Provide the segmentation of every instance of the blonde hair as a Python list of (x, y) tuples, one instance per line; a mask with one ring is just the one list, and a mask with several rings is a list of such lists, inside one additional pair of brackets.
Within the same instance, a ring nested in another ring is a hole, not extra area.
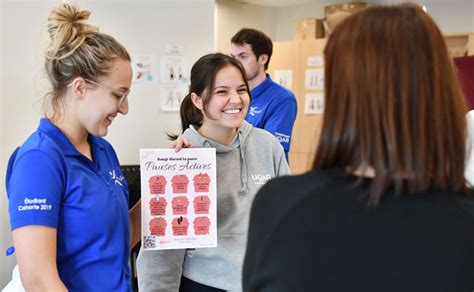
[(81, 77), (95, 81), (99, 78), (108, 75), (108, 70), (111, 62), (117, 58), (130, 61), (130, 57), (127, 51), (119, 42), (109, 35), (100, 32), (97, 27), (85, 23), (91, 13), (86, 10), (81, 11), (77, 6), (66, 3), (62, 3), (52, 10), (48, 18), (48, 30), (50, 37), (50, 42), (45, 53), (45, 69), (51, 85), (50, 91), (46, 94), (43, 106), (44, 112), (46, 117), (51, 118), (55, 116), (60, 109), (60, 99), (67, 87), (74, 78)]

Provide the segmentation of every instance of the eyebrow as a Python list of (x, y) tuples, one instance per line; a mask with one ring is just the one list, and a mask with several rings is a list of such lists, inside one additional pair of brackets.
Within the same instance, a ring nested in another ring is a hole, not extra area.
[(125, 91), (129, 91), (130, 89), (131, 88), (124, 87), (120, 87), (116, 89), (117, 91), (121, 90)]
[[(231, 87), (228, 86), (217, 86), (213, 88), (213, 90), (220, 89), (227, 89)], [(240, 84), (242, 85), (238, 85), (237, 88), (240, 88), (245, 87), (246, 89), (246, 85), (244, 84)]]

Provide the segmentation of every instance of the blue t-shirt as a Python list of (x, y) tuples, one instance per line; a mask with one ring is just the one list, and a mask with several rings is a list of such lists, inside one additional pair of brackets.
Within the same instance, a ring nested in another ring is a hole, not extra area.
[(90, 144), (93, 161), (81, 154), (58, 128), (47, 120), (42, 118), (37, 131), (33, 133), (19, 149), (9, 165), (6, 178), (9, 201), (10, 222), (12, 230), (29, 225), (42, 225), (57, 229), (57, 265), (60, 277), (63, 282), (70, 291), (130, 291), (129, 244), (128, 185), (124, 178), (115, 152), (109, 143), (102, 138), (89, 135), (88, 139)]
[(287, 160), (290, 147), (293, 126), (297, 115), (297, 102), (293, 93), (287, 89), (273, 81), (268, 74), (266, 80), (251, 90), (251, 101), (247, 115), (245, 119), (255, 127), (263, 129), (274, 135), (283, 146)]

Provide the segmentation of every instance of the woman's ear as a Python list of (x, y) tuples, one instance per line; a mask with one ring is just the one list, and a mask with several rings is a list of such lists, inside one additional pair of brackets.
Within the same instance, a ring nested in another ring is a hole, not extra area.
[(203, 109), (202, 99), (195, 93), (193, 91), (191, 94), (191, 99), (195, 107), (201, 110)]
[(77, 77), (67, 86), (71, 88), (71, 90), (73, 97), (74, 97), (81, 100), (84, 99), (87, 88), (87, 83), (84, 78), (80, 77)]

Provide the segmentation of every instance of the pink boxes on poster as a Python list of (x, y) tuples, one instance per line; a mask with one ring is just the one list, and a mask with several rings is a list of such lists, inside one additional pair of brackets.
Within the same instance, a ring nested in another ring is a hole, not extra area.
[(150, 233), (151, 235), (160, 236), (165, 236), (165, 234), (167, 223), (165, 219), (163, 218), (153, 218), (149, 223)]
[(151, 214), (153, 216), (161, 216), (165, 215), (166, 211), (167, 202), (165, 198), (161, 197), (159, 199), (153, 198), (149, 202)]
[(193, 222), (194, 227), (194, 231), (195, 235), (204, 235), (209, 234), (210, 220), (208, 217), (202, 216), (204, 217), (196, 217)]
[(197, 214), (208, 214), (209, 212), (210, 200), (208, 196), (196, 196), (193, 201), (193, 203), (196, 215)]
[(173, 214), (176, 215), (186, 215), (189, 203), (189, 201), (187, 197), (183, 196), (180, 196), (173, 198), (172, 203)]
[(188, 185), (189, 181), (187, 176), (185, 175), (174, 175), (172, 179), (172, 183), (173, 193), (187, 193)]
[(208, 174), (206, 173), (200, 173), (196, 175), (195, 175), (193, 180), (194, 182), (194, 188), (195, 192), (209, 192), (210, 178)]
[(149, 184), (150, 194), (164, 194), (166, 189), (166, 179), (164, 176), (158, 175), (156, 176), (151, 176), (149, 179)]
[(188, 233), (189, 220), (185, 217), (179, 216), (181, 217), (175, 218), (172, 221), (172, 225), (173, 235), (176, 236), (180, 236), (189, 234)]

